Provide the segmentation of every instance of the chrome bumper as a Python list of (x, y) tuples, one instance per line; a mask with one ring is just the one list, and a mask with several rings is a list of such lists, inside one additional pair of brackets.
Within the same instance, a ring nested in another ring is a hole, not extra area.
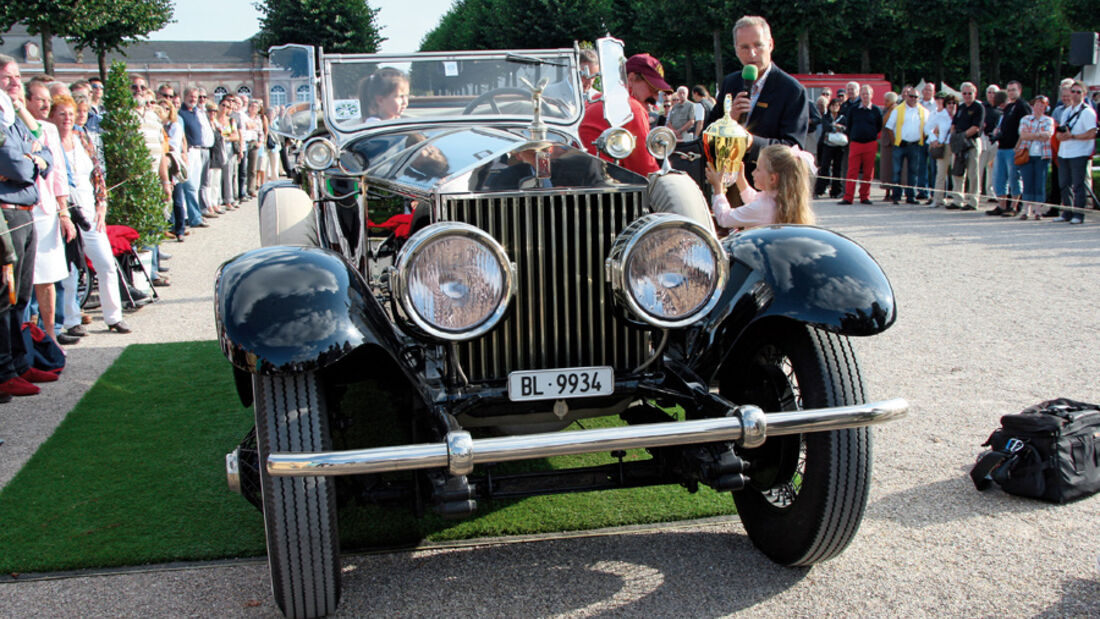
[(767, 437), (854, 428), (880, 423), (903, 417), (909, 409), (905, 399), (892, 399), (867, 404), (766, 414), (756, 406), (737, 406), (726, 417), (677, 422), (646, 424), (622, 427), (478, 439), (473, 439), (465, 430), (447, 433), (446, 442), (330, 452), (298, 453), (279, 452), (268, 455), (266, 466), (270, 475), (295, 477), (370, 474), (409, 470), (445, 468), (453, 475), (467, 475), (479, 464), (605, 451), (727, 441), (733, 441), (748, 448), (760, 446)]

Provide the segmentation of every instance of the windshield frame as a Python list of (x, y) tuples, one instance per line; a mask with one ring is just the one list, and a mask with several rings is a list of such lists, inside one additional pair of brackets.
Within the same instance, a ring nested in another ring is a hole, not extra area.
[(332, 83), (333, 67), (340, 64), (374, 63), (378, 64), (486, 60), (507, 61), (509, 56), (521, 56), (559, 62), (564, 58), (570, 63), (566, 70), (573, 92), (573, 115), (567, 118), (551, 117), (544, 113), (542, 119), (548, 125), (570, 129), (569, 133), (575, 134), (584, 113), (584, 104), (579, 73), (579, 51), (575, 48), (558, 48), (558, 49), (432, 52), (421, 52), (406, 54), (324, 54), (321, 65), (323, 115), (326, 127), (342, 143), (366, 132), (384, 131), (404, 128), (409, 125), (442, 124), (461, 124), (527, 126), (532, 122), (532, 115), (501, 114), (482, 114), (458, 116), (427, 116), (413, 117), (371, 124), (358, 123), (353, 125), (338, 122), (333, 113), (335, 103), (333, 99), (334, 88)]

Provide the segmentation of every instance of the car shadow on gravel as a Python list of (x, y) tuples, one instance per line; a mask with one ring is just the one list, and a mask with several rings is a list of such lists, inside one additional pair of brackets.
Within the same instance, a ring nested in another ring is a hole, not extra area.
[(873, 519), (888, 519), (907, 527), (923, 528), (987, 515), (1023, 513), (1056, 509), (1056, 505), (1009, 495), (996, 488), (979, 493), (968, 476), (937, 481), (887, 494), (868, 505), (867, 517)]
[[(1035, 618), (1051, 618), (1096, 616), (1100, 609), (1096, 604), (1100, 597), (1100, 579), (1094, 578), (1075, 578), (1069, 579), (1062, 583), (1062, 596), (1060, 600), (1049, 607), (1034, 615)], [(1096, 551), (1100, 553), (1100, 548)]]
[(797, 585), (810, 572), (809, 568), (786, 568), (773, 563), (756, 550), (738, 525), (729, 524), (712, 531), (651, 532), (551, 540), (528, 543), (449, 550), (432, 550), (345, 557), (341, 611), (354, 616), (365, 610), (373, 614), (491, 616), (588, 616), (596, 614), (709, 617), (723, 615), (749, 608)]

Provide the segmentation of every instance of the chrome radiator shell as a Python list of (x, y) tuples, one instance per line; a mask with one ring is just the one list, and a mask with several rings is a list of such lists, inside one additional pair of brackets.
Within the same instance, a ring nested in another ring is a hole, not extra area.
[(487, 232), (501, 243), (517, 266), (518, 280), (517, 292), (508, 315), (495, 329), (481, 338), (458, 345), (459, 359), (469, 380), (480, 381), (506, 378), (510, 371), (605, 365), (629, 372), (647, 359), (648, 335), (615, 317), (604, 271), (604, 261), (616, 237), (629, 223), (646, 212), (643, 190), (607, 191), (606, 187), (598, 191), (540, 192), (504, 195), (496, 194), (445, 198), (442, 203), (441, 220), (466, 222)]

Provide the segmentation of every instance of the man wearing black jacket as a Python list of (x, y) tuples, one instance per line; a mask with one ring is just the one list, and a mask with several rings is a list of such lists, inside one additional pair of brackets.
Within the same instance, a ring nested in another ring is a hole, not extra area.
[(733, 95), (732, 117), (736, 120), (747, 114), (746, 128), (754, 138), (744, 159), (747, 173), (754, 169), (759, 150), (774, 143), (803, 146), (807, 135), (809, 113), (806, 92), (803, 86), (771, 61), (774, 45), (769, 24), (764, 18), (757, 16), (744, 16), (735, 23), (733, 30), (736, 54), (742, 65), (756, 65), (759, 74), (749, 91), (739, 71), (725, 76), (717, 102), (704, 124), (708, 126), (724, 114), (725, 94)]
[(1020, 98), (1022, 87), (1019, 81), (1010, 81), (1006, 86), (1006, 104), (1002, 109), (998, 126), (993, 130), (992, 139), (998, 144), (994, 162), (993, 183), (993, 193), (1000, 201), (997, 207), (986, 212), (987, 215), (1011, 216), (1017, 214), (1022, 191), (1021, 175), (1014, 163), (1014, 150), (1019, 140), (1019, 124), (1022, 119), (1032, 113), (1031, 106)]
[(964, 196), (961, 210), (976, 210), (980, 189), (979, 168), (982, 151), (980, 138), (985, 117), (985, 109), (976, 99), (977, 88), (972, 82), (965, 82), (960, 86), (963, 102), (958, 108), (952, 122), (952, 136), (951, 149), (956, 161), (963, 159), (965, 163), (963, 175), (953, 175), (955, 190)]

